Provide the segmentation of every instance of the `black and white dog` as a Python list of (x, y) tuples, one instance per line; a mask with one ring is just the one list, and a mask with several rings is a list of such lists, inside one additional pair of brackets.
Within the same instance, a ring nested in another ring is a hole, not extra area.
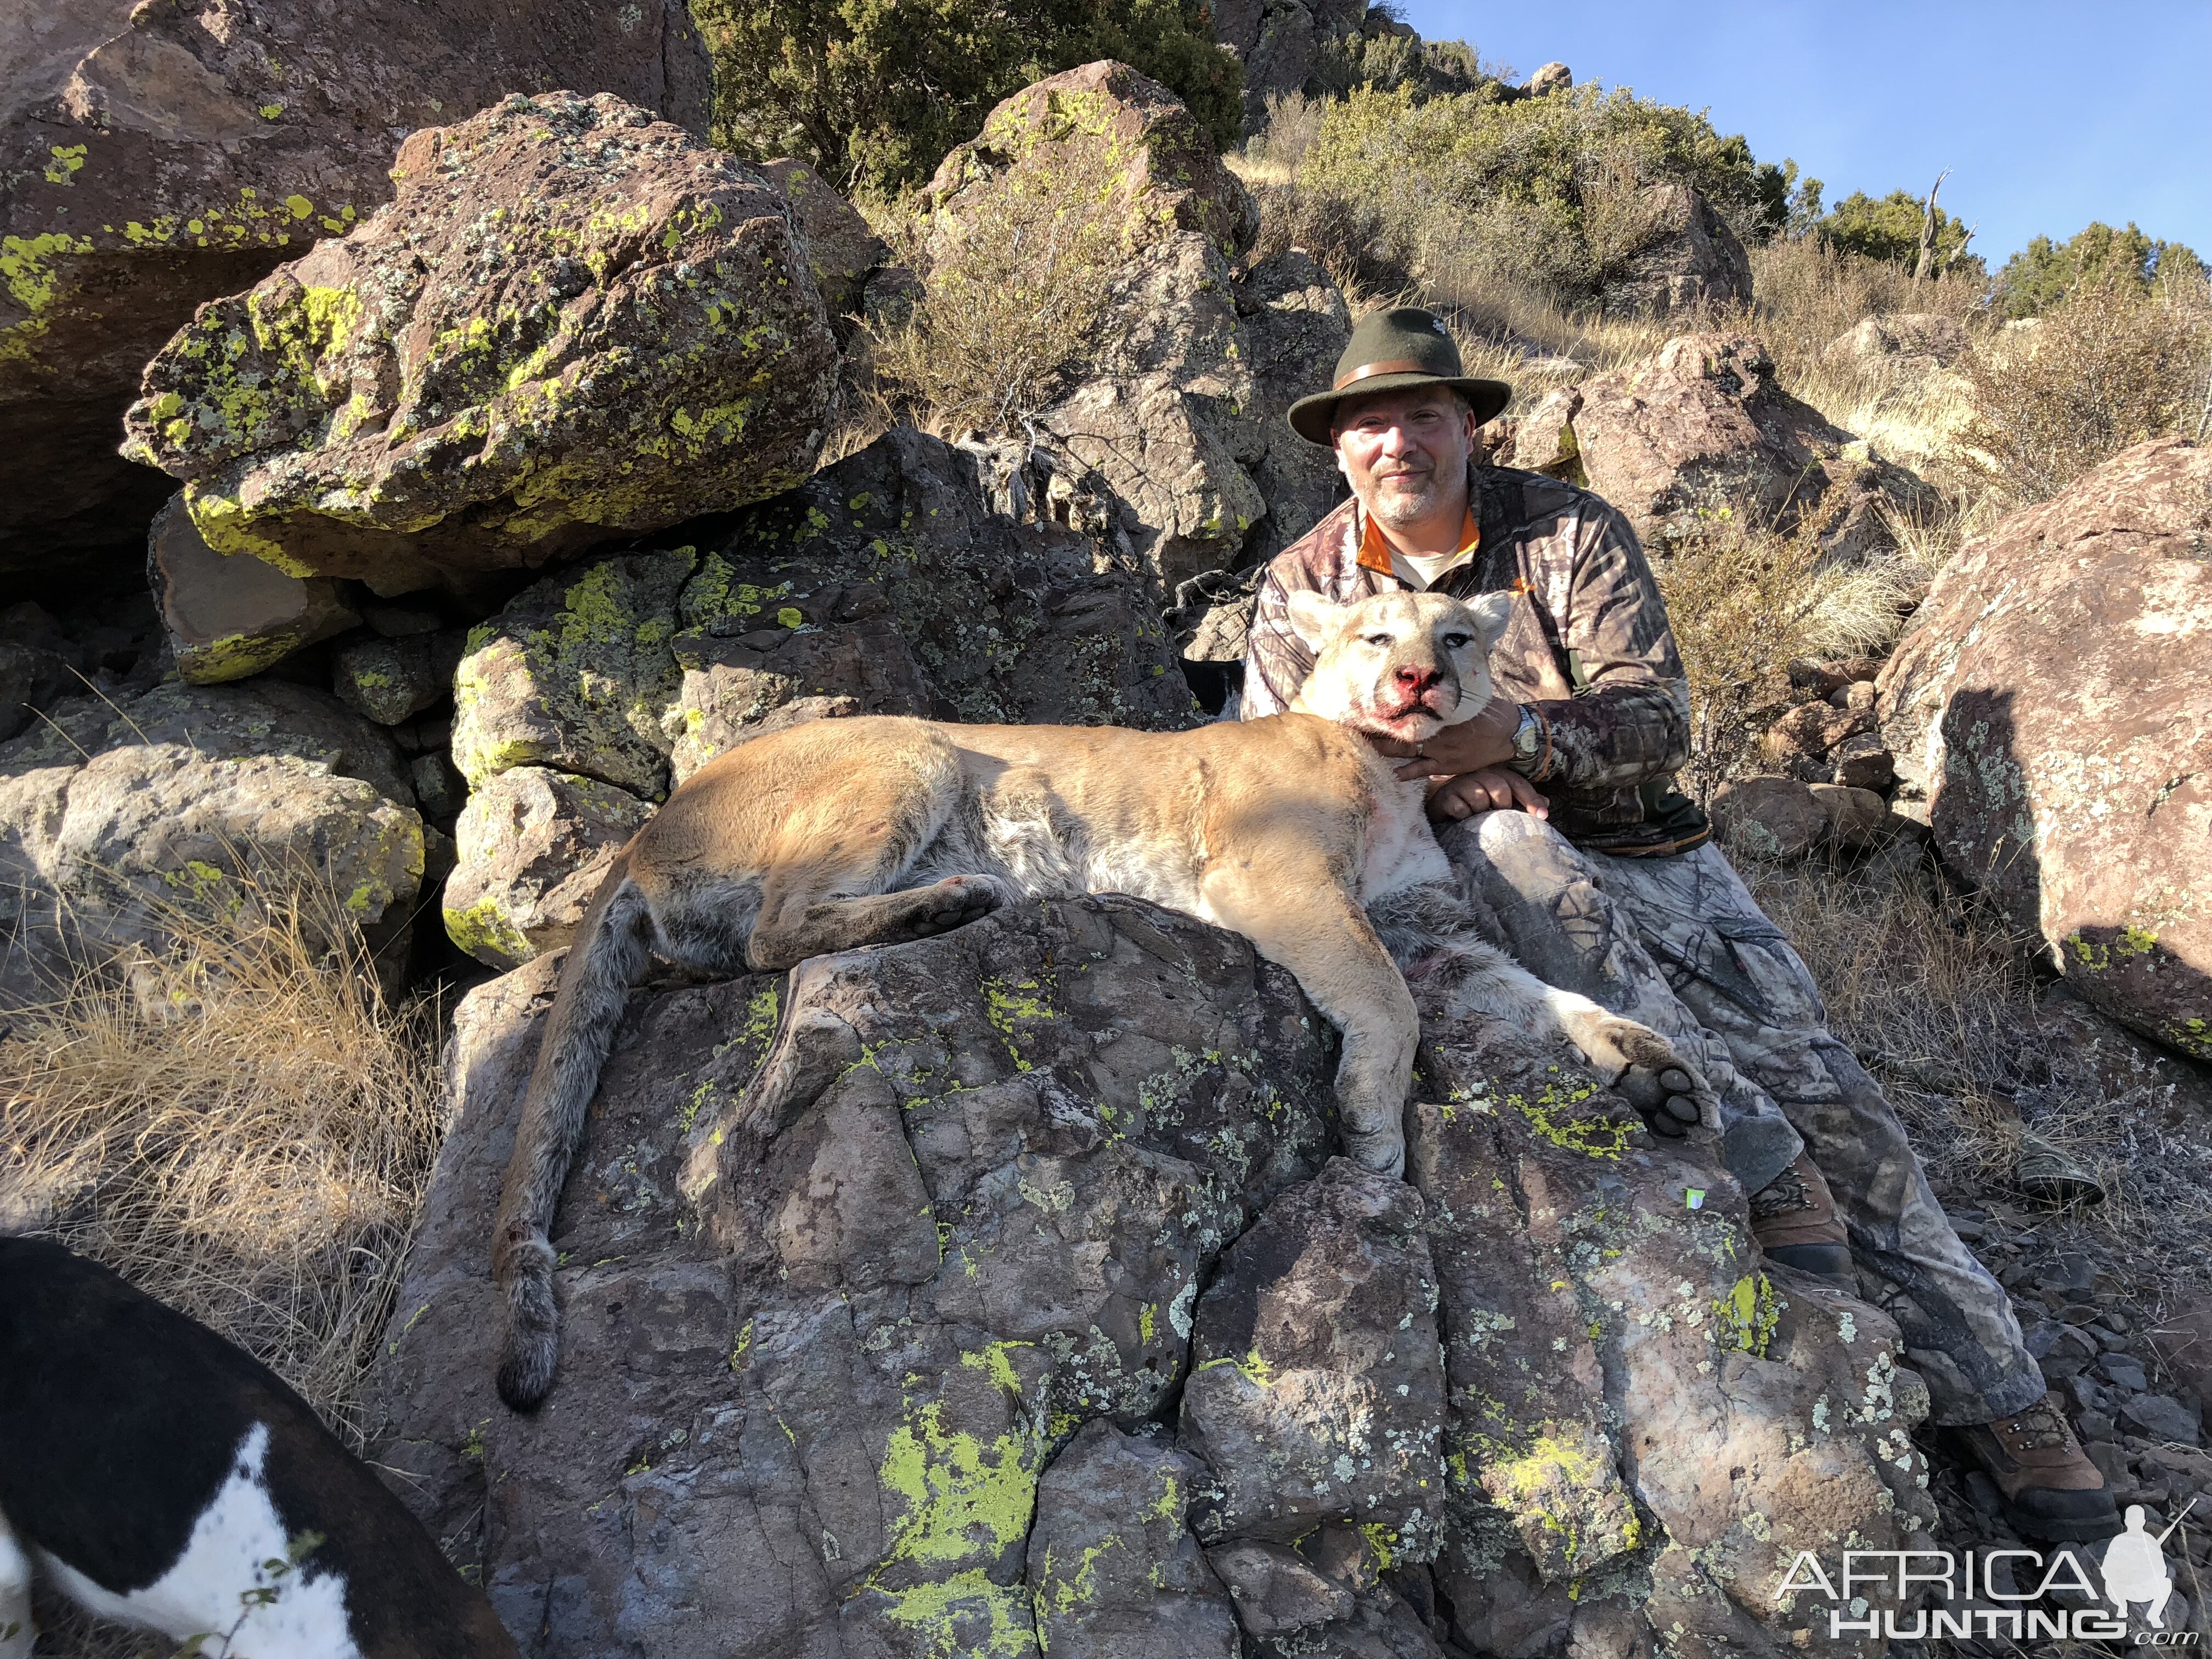
[(518, 1651), (481, 1592), (461, 1579), (415, 1518), (275, 1375), (240, 1350), (100, 1267), (48, 1241), (0, 1237), (0, 1659), (28, 1659), (33, 1640), (29, 1590), (34, 1570), (86, 1609), (191, 1641), (210, 1659), (513, 1659)]

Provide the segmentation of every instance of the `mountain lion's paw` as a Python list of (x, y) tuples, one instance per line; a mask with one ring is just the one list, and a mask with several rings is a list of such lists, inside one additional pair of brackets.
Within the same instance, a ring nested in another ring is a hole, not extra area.
[(991, 876), (960, 875), (945, 878), (917, 891), (917, 906), (910, 915), (909, 924), (914, 937), (924, 937), (948, 932), (988, 915), (1006, 903), (1010, 896), (1004, 884)]

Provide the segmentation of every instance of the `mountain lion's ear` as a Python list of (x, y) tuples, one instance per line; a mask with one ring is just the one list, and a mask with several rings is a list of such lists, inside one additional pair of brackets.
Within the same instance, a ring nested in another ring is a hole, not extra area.
[(1317, 654), (1340, 633), (1345, 614), (1350, 608), (1313, 591), (1302, 590), (1291, 592), (1287, 597), (1287, 616), (1291, 629), (1304, 645)]
[(1510, 593), (1496, 592), (1483, 595), (1467, 603), (1467, 607), (1475, 618), (1479, 635), (1486, 654), (1495, 648), (1505, 633), (1510, 617), (1512, 600)]

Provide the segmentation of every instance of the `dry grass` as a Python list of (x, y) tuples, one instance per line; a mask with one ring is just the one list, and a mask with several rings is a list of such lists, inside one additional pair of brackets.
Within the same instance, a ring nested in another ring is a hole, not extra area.
[(318, 941), (349, 933), (334, 896), (261, 889), (232, 916), (176, 914), (176, 951), (142, 960), (127, 977), (88, 973), (49, 1006), (15, 1018), (0, 1041), (0, 1206), (223, 1334), (268, 1364), (343, 1434), (350, 1434), (356, 1387), (389, 1305), (443, 1125), (432, 1009), (387, 1007), (359, 945), (333, 955)]
[(1909, 553), (1856, 564), (1832, 561), (1820, 546), (1821, 523), (1815, 520), (1785, 535), (1726, 513), (1716, 515), (1700, 534), (1653, 562), (1688, 678), (1692, 710), (1692, 753), (1683, 780), (1699, 799), (1707, 799), (1720, 783), (1749, 766), (1755, 738), (1782, 696), (1789, 664), (1796, 658), (1879, 653), (1896, 641), (1905, 612), (1925, 588), (1925, 569)]
[(2020, 1127), (2008, 1096), (2024, 1053), (2033, 1046), (2037, 983), (2019, 937), (1991, 907), (1945, 892), (1928, 873), (1881, 860), (1849, 870), (1817, 863), (1767, 864), (1733, 848), (1730, 854), (1761, 908), (1783, 929), (1811, 970), (1826, 1003), (1830, 1028), (1869, 1067), (1901, 1115), (1940, 1187), (2008, 1185)]

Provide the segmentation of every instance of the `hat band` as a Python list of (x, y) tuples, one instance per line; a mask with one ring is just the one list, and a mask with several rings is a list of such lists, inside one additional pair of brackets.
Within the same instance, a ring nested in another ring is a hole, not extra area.
[[(1332, 391), (1338, 391), (1364, 379), (1385, 374), (1413, 372), (1436, 374), (1436, 371), (1425, 362), (1413, 359), (1397, 359), (1364, 364), (1339, 380), (1332, 386)], [(1440, 379), (1454, 378), (1449, 375), (1436, 375)]]

